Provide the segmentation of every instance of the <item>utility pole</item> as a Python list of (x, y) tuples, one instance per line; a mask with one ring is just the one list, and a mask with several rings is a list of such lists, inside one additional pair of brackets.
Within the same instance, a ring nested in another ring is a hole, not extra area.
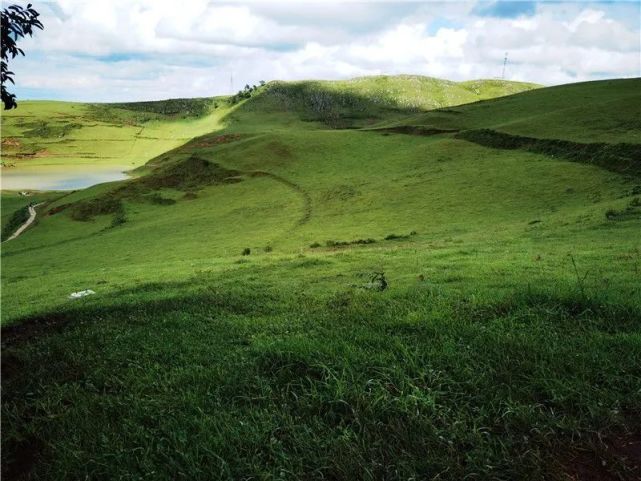
[(505, 78), (505, 74), (506, 66), (508, 58), (508, 52), (506, 52), (505, 55), (503, 65), (502, 74), (501, 79), (504, 80)]
[(233, 78), (233, 70), (230, 75), (230, 94), (232, 94), (234, 93)]

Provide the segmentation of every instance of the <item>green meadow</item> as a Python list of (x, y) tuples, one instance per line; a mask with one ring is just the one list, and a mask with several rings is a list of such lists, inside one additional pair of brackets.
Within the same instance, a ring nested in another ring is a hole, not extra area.
[[(641, 79), (612, 80), (548, 87), (493, 80), (456, 83), (411, 75), (335, 82), (269, 82), (244, 99), (216, 98), (121, 104), (26, 102), (3, 118), (3, 168), (75, 169), (78, 165), (127, 166), (131, 178), (65, 192), (2, 193), (3, 240), (29, 203), (41, 202), (36, 223), (16, 239), (2, 244), (2, 468), (5, 479), (312, 480), (631, 480), (640, 478), (641, 402)], [(87, 288), (96, 293), (73, 301), (68, 295)]]

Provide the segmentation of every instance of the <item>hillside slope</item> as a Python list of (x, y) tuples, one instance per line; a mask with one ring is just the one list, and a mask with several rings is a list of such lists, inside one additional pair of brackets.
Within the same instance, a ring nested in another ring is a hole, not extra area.
[[(160, 479), (446, 479), (578, 479), (577, 470), (587, 466), (601, 479), (635, 479), (635, 465), (626, 447), (637, 445), (641, 400), (641, 183), (638, 132), (639, 79), (598, 82), (537, 89), (501, 98), (424, 112), (434, 100), (418, 96), (410, 107), (393, 100), (373, 102), (387, 90), (385, 78), (342, 85), (270, 84), (227, 110), (217, 121), (218, 128), (153, 158), (131, 179), (67, 193), (43, 206), (37, 225), (3, 246), (3, 474), (9, 479), (105, 479), (153, 477)], [(72, 302), (68, 294), (87, 289), (96, 294)], [(419, 89), (431, 89), (429, 80), (418, 79)]]
[[(231, 111), (226, 97), (213, 98), (177, 99), (163, 101), (99, 104), (41, 101), (23, 101), (19, 110), (5, 112), (2, 117), (3, 145), (3, 166), (40, 166), (89, 164), (116, 165), (123, 168), (140, 166), (152, 158), (176, 147), (195, 137), (221, 128), (220, 120)], [(415, 76), (397, 76), (393, 77), (368, 77), (342, 81), (271, 82), (251, 104), (258, 104), (255, 110), (264, 113), (274, 109), (281, 113), (294, 105), (309, 116), (318, 116), (318, 95), (339, 96), (342, 100), (358, 97), (359, 108), (351, 104), (344, 106), (352, 113), (374, 107), (397, 111), (421, 111), (505, 95), (538, 87), (533, 84), (503, 81), (478, 81), (460, 84), (444, 80)], [(321, 105), (322, 118), (329, 114), (323, 110), (327, 106)]]
[[(161, 102), (146, 102), (123, 104), (92, 104), (45, 101), (23, 101), (18, 109), (5, 112), (2, 117), (2, 162), (4, 167), (47, 166), (61, 165), (68, 167), (85, 164), (96, 165), (116, 165), (123, 168), (130, 168), (141, 165), (152, 158), (183, 143), (192, 138), (218, 128), (217, 121), (223, 113), (223, 103), (214, 99), (186, 99)], [(217, 110), (220, 102), (221, 110)]]
[(318, 125), (333, 128), (352, 128), (370, 125), (384, 119), (403, 118), (410, 113), (419, 112), (499, 97), (538, 88), (537, 84), (495, 80), (479, 80), (461, 83), (421, 76), (400, 75), (396, 76), (363, 77), (344, 81), (325, 81), (271, 82), (261, 89), (258, 94), (243, 106), (242, 112), (230, 116), (230, 120), (237, 123), (236, 127), (245, 128), (257, 123), (272, 127), (301, 120), (310, 123), (312, 128)]
[[(492, 129), (511, 134), (542, 138), (550, 138), (584, 142), (626, 142), (641, 143), (641, 103), (639, 99), (641, 87), (641, 79), (628, 79), (599, 81), (571, 84), (525, 92), (521, 95), (505, 97), (471, 105), (462, 105), (453, 109), (441, 109), (415, 116), (411, 120), (412, 124), (457, 129)], [(408, 123), (406, 118), (400, 123)]]

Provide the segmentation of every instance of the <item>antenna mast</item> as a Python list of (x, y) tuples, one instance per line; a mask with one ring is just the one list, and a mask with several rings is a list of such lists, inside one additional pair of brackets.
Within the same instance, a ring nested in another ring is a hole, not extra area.
[(230, 93), (232, 94), (234, 93), (233, 82), (233, 70), (230, 74)]
[(502, 74), (501, 79), (504, 80), (505, 78), (505, 74), (506, 66), (508, 59), (508, 54), (506, 51), (503, 64)]

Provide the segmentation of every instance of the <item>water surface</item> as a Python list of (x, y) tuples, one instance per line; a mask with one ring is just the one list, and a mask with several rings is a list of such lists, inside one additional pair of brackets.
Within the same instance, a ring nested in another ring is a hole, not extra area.
[(1, 168), (1, 188), (9, 190), (73, 190), (85, 188), (101, 183), (126, 179), (128, 175), (123, 171), (127, 168), (123, 166), (107, 166), (83, 165), (77, 166), (41, 165), (39, 166), (27, 166), (5, 167)]

